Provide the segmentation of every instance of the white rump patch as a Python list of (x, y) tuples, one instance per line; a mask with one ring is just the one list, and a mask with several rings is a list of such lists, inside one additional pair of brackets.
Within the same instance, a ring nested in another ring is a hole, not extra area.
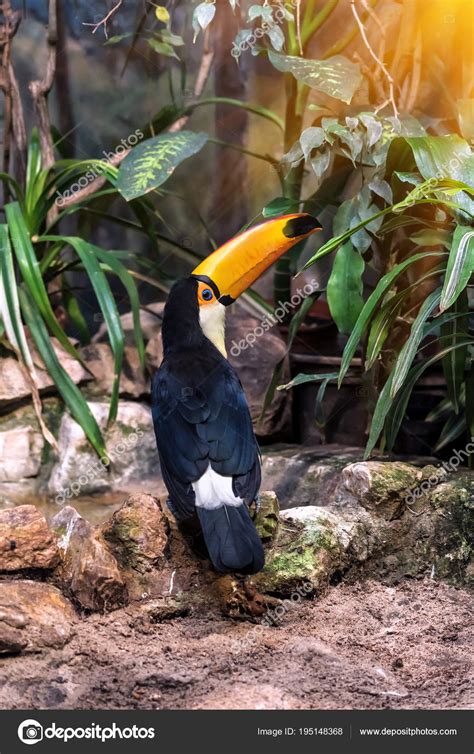
[(191, 483), (195, 493), (195, 506), (210, 510), (214, 510), (224, 505), (233, 506), (240, 506), (243, 502), (242, 498), (235, 495), (232, 489), (232, 477), (220, 475), (212, 469), (210, 464), (205, 472), (198, 481)]

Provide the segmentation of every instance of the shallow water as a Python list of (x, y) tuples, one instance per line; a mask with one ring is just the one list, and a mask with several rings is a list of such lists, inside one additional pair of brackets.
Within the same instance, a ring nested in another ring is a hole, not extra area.
[[(93, 524), (101, 523), (112, 515), (113, 512), (119, 508), (128, 496), (128, 492), (114, 492), (92, 496), (84, 496), (73, 498), (67, 503), (75, 508), (79, 513), (82, 516)], [(49, 522), (64, 506), (55, 502), (54, 498), (49, 498), (45, 496), (34, 495), (11, 498), (8, 502), (0, 503), (0, 510), (26, 504), (35, 505), (45, 516)]]

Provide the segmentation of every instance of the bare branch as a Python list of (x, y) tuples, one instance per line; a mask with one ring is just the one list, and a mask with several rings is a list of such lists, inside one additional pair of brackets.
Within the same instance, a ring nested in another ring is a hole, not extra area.
[(48, 51), (46, 66), (46, 70), (43, 80), (30, 81), (29, 88), (33, 98), (39, 124), (40, 140), (43, 164), (44, 169), (52, 166), (54, 162), (54, 148), (47, 99), (49, 93), (53, 84), (56, 70), (57, 42), (57, 0), (49, 0), (48, 25), (48, 35), (47, 39)]
[(108, 39), (108, 33), (107, 24), (112, 16), (118, 11), (122, 4), (124, 0), (119, 0), (116, 4), (99, 22), (95, 23), (87, 23), (83, 22), (83, 25), (93, 27), (92, 34), (95, 34), (100, 27), (103, 25), (105, 38)]
[[(371, 46), (366, 34), (365, 28), (355, 6), (355, 0), (350, 0), (351, 9), (355, 19), (364, 43), (367, 49), (387, 80), (389, 89), (388, 101), (384, 103), (383, 107), (389, 102), (391, 103), (395, 117), (399, 116), (398, 108), (395, 101), (394, 90), (394, 79), (382, 61), (377, 55)], [(379, 110), (383, 108), (379, 107), (376, 109)]]

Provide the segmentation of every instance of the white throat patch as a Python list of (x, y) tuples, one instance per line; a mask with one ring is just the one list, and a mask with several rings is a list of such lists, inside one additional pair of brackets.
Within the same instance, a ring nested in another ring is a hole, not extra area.
[(225, 344), (225, 306), (217, 301), (211, 304), (200, 306), (199, 311), (200, 325), (205, 335), (216, 347), (222, 354), (225, 358), (227, 356)]

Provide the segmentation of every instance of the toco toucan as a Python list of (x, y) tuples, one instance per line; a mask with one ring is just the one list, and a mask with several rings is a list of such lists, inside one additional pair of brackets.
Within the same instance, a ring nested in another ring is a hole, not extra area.
[(226, 358), (224, 335), (225, 308), (250, 286), (278, 258), (294, 245), (321, 227), (315, 218), (307, 214), (292, 214), (267, 221), (240, 234), (212, 253), (197, 266), (190, 276), (174, 283), (165, 306), (162, 325), (163, 361), (154, 376), (152, 388), (152, 413), (163, 478), (169, 494), (168, 506), (182, 527), (195, 523), (215, 569), (220, 572), (256, 573), (264, 567), (264, 552), (248, 508), (257, 498), (261, 480), (260, 456), (246, 399), (237, 374)]

